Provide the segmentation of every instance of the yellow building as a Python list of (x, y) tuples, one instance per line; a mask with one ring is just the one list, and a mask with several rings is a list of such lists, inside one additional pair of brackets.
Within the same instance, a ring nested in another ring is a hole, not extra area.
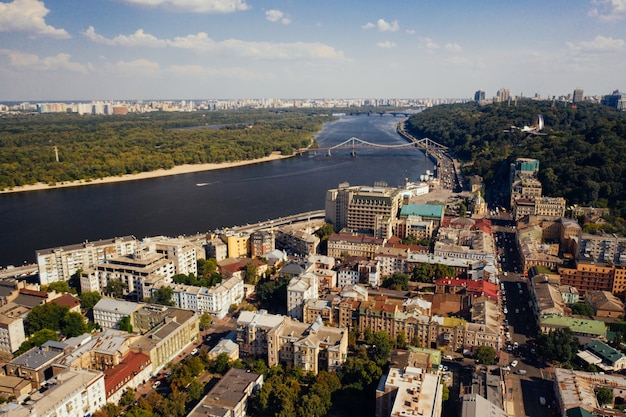
[(228, 258), (244, 258), (249, 257), (250, 251), (250, 235), (241, 233), (237, 234), (233, 233), (231, 234), (226, 234), (221, 236), (221, 239), (227, 244), (227, 248)]

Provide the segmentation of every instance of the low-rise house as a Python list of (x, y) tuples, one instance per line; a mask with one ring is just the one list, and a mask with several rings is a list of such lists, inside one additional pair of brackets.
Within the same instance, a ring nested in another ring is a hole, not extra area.
[(605, 340), (607, 329), (605, 324), (600, 321), (585, 319), (574, 317), (567, 317), (555, 315), (544, 315), (539, 318), (539, 327), (542, 332), (547, 333), (558, 329), (569, 328), (572, 332), (574, 336), (578, 337), (581, 343), (585, 343), (593, 339), (598, 339)]
[(112, 298), (105, 297), (100, 299), (93, 308), (94, 321), (103, 329), (119, 329), (119, 324), (122, 318), (129, 317), (133, 321), (133, 315), (141, 306), (141, 304), (137, 303), (120, 300)]
[(615, 349), (605, 343), (598, 340), (593, 340), (586, 344), (586, 350), (579, 352), (577, 356), (579, 357), (589, 364), (593, 364), (604, 371), (618, 371), (626, 368), (626, 355)]
[(595, 316), (602, 317), (618, 317), (624, 315), (624, 303), (617, 297), (608, 291), (588, 291), (585, 296), (585, 302), (589, 304), (593, 308)]
[(152, 371), (150, 359), (147, 355), (139, 353), (130, 352), (119, 364), (104, 371), (105, 375), (105, 390), (107, 401), (114, 404), (118, 404), (121, 397), (127, 389), (135, 389), (140, 385), (144, 383), (150, 379)]
[(244, 417), (246, 413), (247, 402), (249, 397), (261, 388), (263, 381), (262, 375), (236, 368), (231, 368), (196, 406), (186, 417)]

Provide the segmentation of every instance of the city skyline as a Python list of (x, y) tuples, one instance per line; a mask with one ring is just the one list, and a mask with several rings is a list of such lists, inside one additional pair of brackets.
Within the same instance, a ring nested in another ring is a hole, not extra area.
[(241, 0), (105, 0), (87, 3), (68, 0), (0, 0), (0, 101), (91, 100), (241, 98), (263, 97), (274, 98), (370, 98), (409, 97), (472, 98), (476, 90), (483, 90), (490, 99), (502, 88), (510, 89), (512, 95), (551, 97), (570, 93), (581, 87), (586, 95), (605, 95), (619, 88), (626, 65), (626, 0), (583, 0), (543, 2), (533, 0), (511, 4), (493, 0), (474, 3), (426, 1), (415, 3), (400, 1), (384, 2), (304, 2)]

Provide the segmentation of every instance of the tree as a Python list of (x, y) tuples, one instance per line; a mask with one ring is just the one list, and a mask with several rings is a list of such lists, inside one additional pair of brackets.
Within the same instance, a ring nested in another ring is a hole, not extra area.
[(127, 406), (133, 403), (135, 399), (135, 391), (133, 388), (129, 388), (125, 390), (120, 399), (120, 405)]
[(104, 289), (104, 294), (114, 298), (123, 298), (124, 292), (128, 290), (128, 285), (124, 282), (119, 279), (112, 279), (111, 278)]
[(396, 347), (399, 349), (406, 349), (407, 345), (407, 343), (406, 336), (404, 332), (400, 332), (397, 334), (396, 341)]
[(81, 313), (73, 312), (68, 312), (62, 320), (61, 324), (60, 329), (63, 334), (68, 337), (73, 337), (81, 335), (87, 332), (87, 327), (84, 318)]
[(20, 347), (16, 353), (15, 351), (15, 355), (18, 356), (32, 348), (38, 346), (42, 345), (49, 340), (58, 341), (59, 339), (56, 331), (48, 329), (42, 329), (33, 333), (28, 340), (24, 341), (20, 346)]
[(93, 291), (87, 291), (89, 292), (84, 292), (78, 297), (81, 301), (81, 308), (84, 310), (88, 310), (94, 307), (102, 297), (100, 293)]
[(133, 327), (131, 321), (130, 316), (125, 316), (120, 319), (119, 325), (119, 329), (123, 331), (127, 331), (128, 333), (132, 333), (133, 331)]
[(213, 319), (213, 318), (210, 314), (205, 312), (200, 316), (199, 321), (200, 330), (208, 330), (211, 326)]
[(156, 304), (167, 306), (174, 306), (174, 301), (172, 300), (173, 294), (173, 289), (169, 286), (163, 286), (152, 292), (152, 302)]
[(409, 280), (408, 275), (395, 272), (391, 277), (384, 280), (382, 286), (393, 290), (402, 291), (407, 291), (409, 288), (409, 284), (408, 286)]
[(538, 355), (548, 362), (557, 361), (565, 365), (570, 365), (580, 347), (578, 339), (574, 336), (569, 328), (565, 328), (546, 333), (540, 333), (536, 339), (539, 348), (537, 349)]
[(220, 353), (216, 358), (214, 362), (214, 366), (215, 372), (219, 373), (223, 375), (230, 369), (230, 359), (227, 353)]
[(481, 345), (476, 351), (474, 357), (481, 363), (486, 365), (490, 365), (494, 364), (496, 357), (496, 352), (494, 348), (486, 345)]
[(115, 417), (120, 413), (121, 409), (122, 408), (117, 405), (112, 403), (106, 403), (103, 407), (103, 408), (97, 411), (93, 414), (93, 417)]
[(55, 291), (58, 293), (65, 293), (70, 292), (69, 284), (65, 281), (54, 281), (56, 282), (51, 282), (47, 287), (48, 292), (49, 291)]
[(257, 284), (259, 279), (258, 272), (258, 268), (251, 262), (247, 262), (245, 268), (245, 283), (253, 285)]
[(60, 331), (62, 320), (69, 311), (69, 308), (55, 303), (46, 303), (46, 304), (35, 306), (29, 313), (26, 318), (24, 326), (26, 333), (30, 335), (35, 332), (44, 328), (56, 331)]
[(205, 277), (209, 277), (217, 271), (217, 261), (213, 258), (207, 259), (197, 259), (197, 268), (199, 276)]
[(579, 315), (583, 315), (587, 316), (592, 317), (596, 314), (592, 306), (587, 303), (583, 302), (578, 302), (571, 305), (569, 306), (572, 310), (572, 314)]
[(594, 390), (597, 400), (600, 405), (611, 404), (612, 404), (613, 400), (613, 394), (611, 389), (607, 387), (603, 386), (597, 386)]
[(390, 335), (385, 331), (380, 331), (374, 334), (374, 360), (381, 366), (385, 364), (389, 359), (392, 350), (394, 345)]

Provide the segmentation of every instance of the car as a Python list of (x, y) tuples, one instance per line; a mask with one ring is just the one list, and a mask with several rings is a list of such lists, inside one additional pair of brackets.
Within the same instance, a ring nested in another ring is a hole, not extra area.
[(517, 366), (519, 362), (517, 360), (513, 360), (510, 364), (511, 367), (515, 367)]
[(523, 290), (520, 289), (519, 292), (520, 296), (521, 295), (523, 294)]
[(512, 369), (508, 366), (503, 366), (501, 369), (504, 371), (509, 371)]
[(517, 341), (516, 340), (513, 344), (513, 348), (516, 349), (520, 346), (519, 345)]
[(513, 348), (511, 345), (508, 345), (507, 347), (507, 351), (510, 352), (512, 352)]
[(453, 360), (453, 357), (450, 355), (444, 355), (443, 358), (445, 360)]
[(508, 314), (508, 310), (505, 306), (503, 310), (504, 314)]
[(545, 397), (541, 396), (540, 395), (539, 400), (540, 404), (543, 406), (547, 405), (546, 404), (546, 400)]
[(153, 389), (157, 389), (161, 383), (162, 382), (157, 380), (152, 386)]
[(192, 355), (196, 355), (198, 352), (198, 348), (194, 348), (190, 353)]

